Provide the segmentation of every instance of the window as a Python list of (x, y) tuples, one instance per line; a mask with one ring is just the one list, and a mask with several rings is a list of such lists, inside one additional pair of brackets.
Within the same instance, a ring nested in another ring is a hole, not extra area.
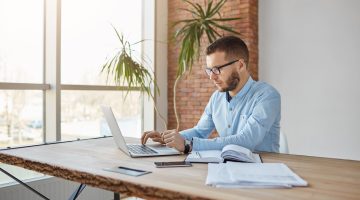
[(1, 29), (0, 34), (0, 101), (0, 147), (14, 146), (31, 144), (43, 142), (43, 130), (42, 126), (43, 122), (43, 89), (45, 85), (42, 84), (43, 80), (44, 30), (44, 4), (43, 0), (26, 1), (24, 0), (0, 0), (0, 25)]
[(124, 97), (126, 92), (116, 91), (107, 91), (67, 90), (62, 92), (61, 107), (61, 115), (62, 119), (61, 124), (62, 140), (73, 140), (79, 138), (92, 138), (111, 134), (100, 108), (101, 105), (106, 105), (111, 106), (117, 119), (117, 120), (122, 132), (125, 136), (140, 137), (141, 133), (142, 121), (141, 116), (142, 104), (140, 92), (130, 92), (124, 102)]
[(10, 82), (33, 83), (42, 83), (43, 79), (42, 75), (43, 71), (43, 58), (44, 22), (43, 0), (34, 0), (30, 1), (20, 0), (0, 0), (0, 25), (1, 29), (0, 34), (0, 82)]
[(36, 90), (0, 90), (0, 147), (27, 145), (35, 144), (43, 142), (43, 123), (42, 119), (43, 115), (43, 92)]
[[(0, 148), (11, 146), (29, 145), (43, 143), (43, 127), (44, 91), (50, 87), (43, 83), (44, 56), (44, 4), (43, 0), (35, 0), (31, 1), (21, 0), (0, 0), (0, 85)], [(0, 166), (10, 172), (17, 175), (21, 180), (37, 177), (43, 177), (44, 175), (20, 168), (7, 165), (0, 163)], [(0, 173), (0, 183), (1, 185), (13, 182), (13, 180), (4, 174)]]
[[(140, 41), (142, 38), (142, 1), (136, 0), (128, 0), (124, 1), (114, 0), (91, 1), (85, 0), (62, 0), (61, 19), (61, 84), (68, 84), (93, 85), (106, 85), (106, 78), (99, 75), (101, 67), (104, 63), (106, 57), (113, 53), (115, 49), (119, 48), (119, 42), (112, 26), (116, 27), (118, 31), (122, 32), (127, 40), (133, 43)], [(141, 44), (135, 46), (137, 54), (141, 52)]]
[[(153, 20), (150, 16), (145, 17), (143, 13), (144, 9), (152, 11), (155, 1), (137, 1), (99, 0), (95, 1), (47, 0), (26, 0), (0, 0), (0, 131), (0, 148), (35, 144), (57, 140), (69, 140), (96, 137), (111, 134), (104, 120), (100, 109), (101, 105), (111, 105), (125, 136), (140, 137), (144, 124), (144, 117), (148, 118), (144, 126), (149, 126), (154, 120), (152, 111), (148, 111), (144, 104), (148, 103), (139, 91), (131, 91), (124, 100), (126, 92), (122, 91), (111, 82), (107, 83), (105, 77), (100, 74), (101, 66), (105, 60), (117, 47), (117, 37), (113, 29), (112, 25), (122, 32), (128, 40), (135, 43), (145, 38), (142, 26), (147, 23), (143, 20)], [(0, 163), (1, 166), (18, 175), (21, 180), (43, 175), (5, 165)], [(136, 52), (141, 56), (145, 46), (140, 43), (136, 48)], [(11, 181), (0, 174), (0, 185)], [(153, 55), (152, 52), (146, 55)]]
[[(118, 91), (90, 91), (95, 90), (94, 85), (106, 85), (106, 76), (100, 74), (101, 68), (106, 58), (114, 52), (119, 46), (119, 42), (115, 32), (112, 26), (116, 27), (118, 31), (122, 32), (125, 38), (132, 43), (136, 43), (142, 39), (142, 1), (120, 1), (116, 0), (96, 1), (79, 0), (75, 1), (69, 0), (62, 0), (61, 41), (61, 83), (68, 86), (68, 90), (61, 90), (61, 136), (62, 140), (81, 138), (105, 136), (104, 127), (107, 127), (102, 118), (101, 105), (111, 105), (120, 124), (130, 123), (131, 129), (123, 132), (126, 134), (132, 133), (132, 137), (140, 137), (141, 133), (141, 107), (142, 105), (140, 92), (131, 92), (123, 102), (126, 93)], [(135, 47), (135, 52), (141, 56), (141, 43)], [(114, 85), (110, 80), (108, 85)], [(76, 85), (81, 87), (74, 87)]]

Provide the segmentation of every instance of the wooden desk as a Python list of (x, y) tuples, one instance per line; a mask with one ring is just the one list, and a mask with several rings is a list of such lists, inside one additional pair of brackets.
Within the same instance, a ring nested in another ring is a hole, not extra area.
[[(196, 164), (192, 167), (178, 168), (155, 168), (153, 161), (174, 161), (186, 159), (184, 155), (176, 156), (141, 158), (130, 158), (117, 149), (112, 138), (97, 139), (32, 147), (0, 151), (0, 162), (14, 165), (39, 172), (115, 192), (150, 199), (272, 199), (360, 199), (360, 161), (355, 161), (323, 158), (293, 155), (266, 153), (261, 154), (263, 162), (281, 162), (286, 164), (295, 172), (309, 183), (309, 187), (286, 189), (224, 189), (205, 186), (205, 181), (207, 174), (207, 164)], [(136, 177), (105, 171), (102, 169), (116, 166), (122, 166), (147, 170), (153, 172), (144, 176)], [(138, 142), (138, 139), (128, 139), (131, 142)]]

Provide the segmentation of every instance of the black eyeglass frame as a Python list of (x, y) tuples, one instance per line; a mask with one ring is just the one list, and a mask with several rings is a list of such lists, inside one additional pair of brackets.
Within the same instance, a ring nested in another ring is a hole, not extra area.
[(228, 66), (232, 65), (234, 63), (239, 61), (241, 59), (235, 60), (220, 66), (215, 67), (211, 68), (206, 67), (205, 70), (205, 71), (209, 77), (211, 74), (211, 72), (216, 75), (219, 75), (221, 73), (220, 69), (225, 67)]

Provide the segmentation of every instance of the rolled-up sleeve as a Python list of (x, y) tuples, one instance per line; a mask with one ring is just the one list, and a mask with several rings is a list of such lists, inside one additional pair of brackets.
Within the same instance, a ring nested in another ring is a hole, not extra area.
[(193, 127), (193, 128), (182, 131), (180, 133), (184, 139), (185, 138), (187, 140), (191, 140), (196, 137), (197, 138), (207, 138), (214, 129), (215, 127), (212, 117), (212, 110), (213, 96), (215, 95), (212, 95), (199, 121), (196, 126)]

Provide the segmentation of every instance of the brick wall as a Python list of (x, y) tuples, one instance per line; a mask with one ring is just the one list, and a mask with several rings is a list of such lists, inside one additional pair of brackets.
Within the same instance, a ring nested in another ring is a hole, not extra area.
[[(193, 127), (198, 122), (211, 95), (216, 89), (216, 88), (204, 72), (205, 60), (204, 50), (209, 43), (205, 38), (202, 38), (201, 43), (202, 48), (201, 51), (199, 61), (194, 64), (192, 72), (183, 77), (177, 88), (177, 107), (180, 118), (180, 130), (181, 130)], [(221, 11), (223, 17), (239, 17), (242, 19), (226, 23), (229, 25), (235, 30), (241, 33), (241, 38), (247, 43), (250, 53), (250, 71), (252, 76), (256, 81), (258, 78), (258, 0), (228, 0), (223, 7)], [(176, 121), (173, 108), (173, 88), (176, 76), (177, 66), (177, 61), (180, 47), (179, 44), (171, 43), (168, 46), (168, 129), (176, 128)], [(174, 31), (170, 25), (174, 21), (191, 17), (188, 13), (177, 8), (186, 8), (186, 4), (180, 0), (169, 0), (168, 5), (169, 39)], [(204, 0), (195, 0), (194, 2), (204, 5)], [(230, 33), (225, 33), (223, 34), (227, 35)]]

